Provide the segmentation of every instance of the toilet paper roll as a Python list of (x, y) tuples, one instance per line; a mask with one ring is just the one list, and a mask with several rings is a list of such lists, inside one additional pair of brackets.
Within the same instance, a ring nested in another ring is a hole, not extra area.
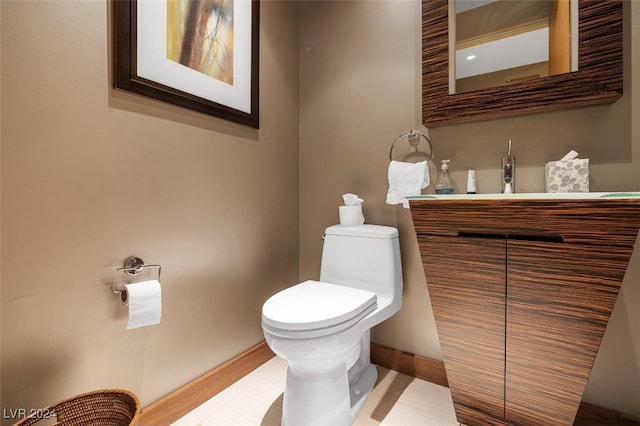
[(128, 305), (129, 314), (128, 317), (127, 329), (132, 329), (152, 325), (159, 324), (161, 317), (161, 286), (157, 279), (124, 285), (122, 299), (124, 304)]
[(362, 205), (358, 205), (354, 206), (339, 206), (339, 216), (341, 225), (352, 226), (356, 226), (364, 224), (365, 220), (362, 209)]

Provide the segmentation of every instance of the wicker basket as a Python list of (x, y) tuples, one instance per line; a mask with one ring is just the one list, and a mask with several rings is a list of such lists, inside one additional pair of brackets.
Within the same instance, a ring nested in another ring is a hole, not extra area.
[(28, 417), (18, 422), (13, 426), (26, 426), (35, 424), (42, 420), (50, 422), (57, 417), (56, 425), (67, 426), (132, 426), (137, 424), (140, 414), (140, 403), (136, 395), (126, 390), (105, 389), (78, 395), (40, 410), (36, 410)]

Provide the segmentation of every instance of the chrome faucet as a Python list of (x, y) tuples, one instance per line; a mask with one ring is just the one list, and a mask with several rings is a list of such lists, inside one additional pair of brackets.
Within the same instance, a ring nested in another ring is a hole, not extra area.
[(501, 167), (501, 193), (515, 193), (515, 157), (511, 155), (511, 147), (512, 143), (509, 139), (508, 148), (508, 152), (507, 156), (502, 158)]

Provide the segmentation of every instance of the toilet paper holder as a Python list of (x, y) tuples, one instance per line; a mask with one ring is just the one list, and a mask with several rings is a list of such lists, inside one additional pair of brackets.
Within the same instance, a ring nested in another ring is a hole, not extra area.
[[(123, 267), (117, 268), (116, 271), (125, 273), (130, 276), (136, 276), (140, 274), (144, 269), (152, 267), (158, 268), (158, 281), (160, 281), (161, 271), (161, 265), (157, 264), (145, 264), (142, 259), (134, 256), (126, 258)], [(126, 297), (123, 287), (116, 287), (116, 284), (114, 282), (112, 289), (114, 294), (120, 294), (124, 302)]]

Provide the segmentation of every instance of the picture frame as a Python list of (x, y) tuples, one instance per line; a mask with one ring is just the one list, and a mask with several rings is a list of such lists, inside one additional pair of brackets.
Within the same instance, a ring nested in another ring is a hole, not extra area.
[(259, 128), (259, 0), (113, 0), (113, 34), (114, 38), (113, 85), (115, 89), (125, 91), (255, 128)]

